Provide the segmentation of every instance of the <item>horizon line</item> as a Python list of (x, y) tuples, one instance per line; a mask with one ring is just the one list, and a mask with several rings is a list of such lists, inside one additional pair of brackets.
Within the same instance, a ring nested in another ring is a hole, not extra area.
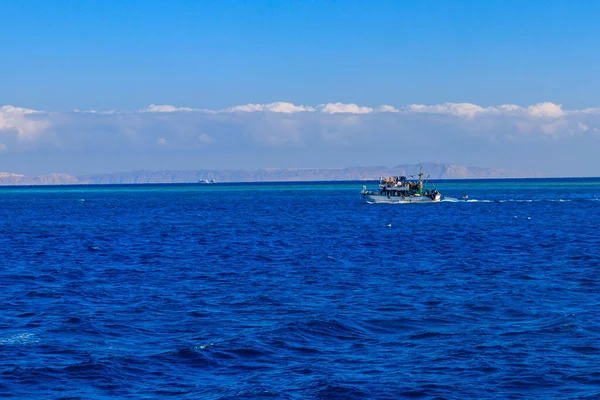
[[(337, 183), (350, 183), (373, 182), (378, 182), (378, 179), (346, 180), (341, 179), (337, 180), (291, 180), (269, 181), (233, 181), (208, 183), (192, 182), (161, 182), (139, 183), (79, 183), (31, 184), (4, 184), (0, 183), (0, 188), (5, 188), (48, 187), (59, 187), (68, 186), (70, 187), (83, 186), (87, 187), (92, 186), (189, 186), (195, 186), (208, 187), (218, 185), (224, 186), (229, 185), (273, 184), (283, 185), (293, 183), (314, 183), (318, 184)], [(531, 180), (549, 180), (553, 181), (560, 180), (600, 180), (600, 176), (566, 176), (562, 177), (556, 176), (550, 177), (516, 177), (480, 178), (476, 177), (472, 178), (443, 178), (429, 179), (429, 181), (474, 181), (478, 182), (487, 181), (513, 181), (518, 180), (522, 181)]]

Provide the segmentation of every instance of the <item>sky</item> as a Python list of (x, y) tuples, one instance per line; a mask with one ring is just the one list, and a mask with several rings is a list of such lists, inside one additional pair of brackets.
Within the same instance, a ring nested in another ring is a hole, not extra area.
[(348, 167), (358, 165), (388, 165), (427, 162), (510, 169), (552, 176), (600, 176), (600, 80), (598, 74), (600, 62), (600, 1), (384, 1), (230, 1), (4, 1), (0, 2), (0, 172), (39, 174), (58, 172), (80, 174), (152, 169)]

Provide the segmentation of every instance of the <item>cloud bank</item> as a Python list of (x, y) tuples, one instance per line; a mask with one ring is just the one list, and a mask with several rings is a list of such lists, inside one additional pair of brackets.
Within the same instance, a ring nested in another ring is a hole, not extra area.
[(600, 175), (600, 164), (595, 155), (600, 143), (600, 109), (566, 110), (561, 105), (548, 102), (522, 107), (515, 105), (482, 106), (468, 103), (448, 103), (433, 105), (414, 104), (396, 107), (391, 105), (369, 106), (355, 104), (331, 103), (313, 106), (276, 102), (267, 104), (245, 104), (219, 110), (199, 109), (170, 105), (152, 105), (136, 111), (96, 110), (61, 112), (49, 112), (6, 105), (0, 108), (0, 159), (4, 164), (0, 169), (29, 173), (47, 173), (59, 169), (73, 173), (106, 172), (124, 169), (201, 168), (324, 167), (394, 164), (428, 161), (450, 162), (463, 165), (510, 168), (550, 174)]

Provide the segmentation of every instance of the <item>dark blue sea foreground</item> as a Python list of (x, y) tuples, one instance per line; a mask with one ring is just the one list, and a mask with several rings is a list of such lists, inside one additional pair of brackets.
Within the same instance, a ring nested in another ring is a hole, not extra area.
[[(149, 399), (173, 397), (184, 399), (402, 399), (564, 398), (597, 399), (600, 393), (600, 180), (540, 181), (450, 182), (437, 184), (446, 201), (429, 205), (368, 205), (358, 195), (363, 183), (286, 185), (247, 185), (0, 188), (0, 397), (20, 399)], [(469, 201), (456, 200), (467, 193)]]

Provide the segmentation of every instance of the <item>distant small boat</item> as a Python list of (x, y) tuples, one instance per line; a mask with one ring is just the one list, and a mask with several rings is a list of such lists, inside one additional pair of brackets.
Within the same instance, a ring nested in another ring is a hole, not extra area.
[(468, 194), (467, 196), (466, 194), (462, 196), (461, 199), (465, 200), (468, 199)]

